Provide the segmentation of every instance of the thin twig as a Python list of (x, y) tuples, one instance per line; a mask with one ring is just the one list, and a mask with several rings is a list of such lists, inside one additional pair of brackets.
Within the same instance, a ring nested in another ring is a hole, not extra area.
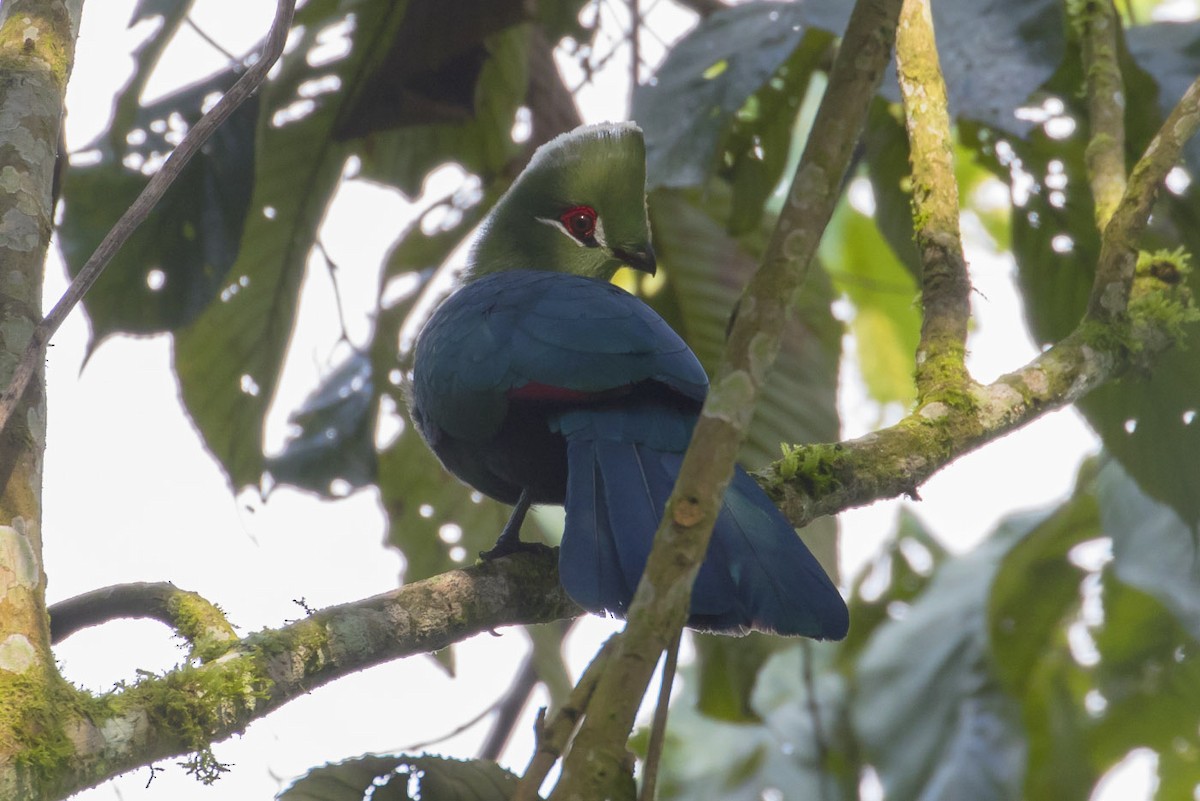
[(816, 747), (817, 758), (816, 763), (821, 780), (820, 795), (821, 801), (831, 797), (826, 794), (830, 750), (821, 717), (816, 695), (815, 673), (812, 665), (815, 649), (812, 642), (806, 640), (801, 642), (802, 661), (802, 677), (805, 693), (806, 706), (813, 730), (813, 741)]
[[(395, 750), (404, 753), (410, 753), (423, 750), (451, 739), (476, 726), (499, 708), (505, 699), (499, 698), (468, 720), (446, 733), (433, 738), (409, 744)], [(480, 756), (482, 758), (495, 760), (495, 757)]]
[(348, 331), (341, 292), (338, 278), (339, 266), (330, 256), (322, 240), (318, 237), (315, 241), (316, 246), (326, 264), (332, 287), (334, 301), (341, 333), (339, 338), (339, 342), (345, 342), (353, 348), (354, 346), (350, 339)]
[(120, 248), (146, 219), (187, 164), (216, 130), (265, 80), (270, 69), (284, 51), (296, 0), (278, 0), (275, 16), (261, 56), (207, 114), (196, 123), (149, 181), (139, 196), (120, 218), (80, 270), (60, 300), (35, 328), (9, 385), (0, 396), (0, 433), (4, 430), (42, 360), (48, 342), (74, 307), (80, 302)]
[(922, 264), (922, 294), (923, 320), (916, 360), (916, 382), (920, 401), (950, 394), (964, 395), (971, 380), (964, 364), (966, 335), (970, 313), (970, 290), (959, 225), (959, 197), (955, 176), (946, 89), (938, 57), (929, 0), (905, 0), (897, 29), (896, 50), (898, 74), (911, 153), (915, 233)]
[(668, 647), (661, 676), (660, 687), (644, 765), (642, 789), (640, 793), (640, 801), (654, 801), (656, 790), (657, 777), (665, 742), (671, 690), (677, 669), (678, 656), (682, 632), (681, 630)]
[(498, 760), (509, 740), (522, 711), (539, 682), (539, 678), (535, 656), (532, 650), (526, 658), (508, 690), (488, 711), (497, 711), (496, 719), (479, 753), (479, 758), (492, 761)]
[(1112, 0), (1091, 0), (1084, 2), (1066, 4), (1081, 37), (1083, 70), (1085, 76), (1088, 108), (1089, 140), (1085, 151), (1087, 171), (1095, 206), (1095, 215), (1098, 231), (1103, 231), (1124, 194), (1126, 181), (1125, 150), (1124, 85), (1119, 62), (1118, 37), (1120, 21)]
[(233, 65), (239, 65), (244, 63), (244, 59), (240, 59), (225, 48), (197, 24), (192, 18), (190, 14), (186, 14), (184, 21), (205, 43), (222, 55)]

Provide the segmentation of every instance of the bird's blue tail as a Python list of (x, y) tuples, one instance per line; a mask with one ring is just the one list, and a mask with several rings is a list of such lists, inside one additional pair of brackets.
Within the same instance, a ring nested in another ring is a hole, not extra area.
[[(576, 411), (565, 415), (559, 426), (568, 439), (568, 476), (565, 529), (560, 554), (560, 575), (567, 592), (585, 609), (624, 616), (642, 573), (666, 502), (673, 488), (694, 419), (668, 407), (653, 405), (634, 408)], [(785, 518), (748, 474), (738, 467), (729, 486), (707, 552), (693, 588), (689, 625), (697, 629), (736, 634), (751, 629), (826, 639), (841, 639), (848, 630), (848, 611), (839, 592)]]

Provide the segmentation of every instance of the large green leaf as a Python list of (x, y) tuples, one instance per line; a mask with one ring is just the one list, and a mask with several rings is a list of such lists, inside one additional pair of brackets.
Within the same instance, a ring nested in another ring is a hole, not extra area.
[(374, 443), (374, 383), (370, 361), (366, 355), (355, 353), (328, 375), (321, 385), (311, 393), (289, 419), (294, 431), (279, 454), (266, 460), (265, 466), (275, 482), (288, 484), (310, 490), (326, 497), (337, 497), (371, 483), (376, 477), (376, 457)]
[[(940, 0), (932, 5), (940, 63), (947, 87), (950, 110), (954, 117), (976, 121), (1020, 135), (1030, 129), (1030, 121), (1013, 116), (1015, 110), (1025, 105), (1027, 98), (1053, 73), (1062, 59), (1064, 43), (1063, 9), (1059, 0)], [(806, 0), (804, 22), (841, 34), (853, 5), (837, 0)], [(880, 93), (891, 102), (899, 102), (899, 91), (893, 68), (883, 81)]]
[(1025, 756), (1017, 703), (1002, 690), (990, 663), (987, 610), (990, 589), (1004, 556), (1041, 522), (1041, 516), (1026, 515), (1008, 520), (991, 538), (967, 555), (943, 563), (928, 586), (909, 608), (892, 611), (896, 618), (876, 628), (856, 664), (852, 721), (868, 762), (876, 767), (889, 799), (1019, 799)]
[[(101, 275), (84, 300), (92, 326), (92, 348), (109, 335), (122, 332), (141, 333), (179, 328), (197, 317), (219, 293), (236, 255), (250, 199), (255, 159), (256, 97), (243, 104), (198, 153)], [(70, 273), (76, 274), (117, 219), (142, 191), (156, 165), (199, 118), (210, 95), (228, 90), (239, 74), (231, 69), (128, 114), (128, 127), (118, 128), (119, 119), (90, 149), (98, 159), (70, 167), (65, 176), (65, 209), (59, 234)]]
[[(704, 186), (718, 167), (718, 146), (740, 108), (786, 63), (803, 38), (804, 3), (750, 2), (709, 15), (672, 49), (652, 80), (635, 89), (631, 116), (641, 124), (646, 134), (647, 180), (649, 188)], [(803, 71), (798, 62), (792, 71), (797, 74)], [(785, 136), (782, 149), (786, 153), (788, 143)]]
[(697, 708), (703, 714), (714, 719), (737, 723), (762, 722), (751, 703), (760, 670), (769, 658), (786, 645), (786, 640), (754, 632), (747, 636), (736, 639), (725, 636), (694, 633), (692, 639), (696, 652), (698, 689), (697, 694)]
[[(347, 92), (338, 90), (314, 93), (313, 87), (342, 87), (353, 85), (373, 56), (369, 43), (379, 43), (378, 31), (393, 29), (403, 16), (404, 5), (344, 0), (331, 18), (309, 22), (295, 46), (282, 59), (278, 75), (262, 89), (259, 129), (260, 144), (253, 199), (237, 262), (220, 302), (211, 304), (195, 322), (175, 335), (175, 363), (183, 399), (207, 446), (224, 466), (234, 488), (258, 483), (263, 466), (262, 421), (274, 393), (293, 323), (300, 284), (317, 226), (336, 187), (348, 150), (330, 137)], [(343, 58), (327, 62), (311, 56), (340, 27), (352, 31), (352, 45)]]
[(1102, 700), (1090, 741), (1094, 755), (1102, 765), (1113, 764), (1135, 747), (1151, 747), (1158, 753), (1161, 784), (1155, 797), (1165, 801), (1191, 797), (1200, 783), (1200, 642), (1180, 626), (1172, 613), (1151, 596), (1117, 581), (1111, 570), (1104, 573), (1104, 624), (1095, 634), (1095, 644), (1100, 657), (1094, 698)]
[[(659, 782), (659, 798), (692, 801), (760, 801), (765, 798), (825, 799), (833, 801), (856, 799), (857, 776), (848, 766), (850, 747), (845, 738), (844, 713), (844, 680), (828, 668), (835, 645), (792, 644), (770, 659), (761, 674), (751, 707), (763, 723), (735, 723), (711, 718), (696, 712), (698, 685), (689, 669), (682, 672), (683, 690), (678, 703), (673, 704)], [(813, 677), (811, 685), (805, 679), (806, 674)]]
[[(732, 238), (718, 221), (724, 217), (723, 194), (719, 185), (712, 186), (703, 205), (691, 194), (661, 189), (651, 193), (650, 205), (655, 247), (669, 279), (664, 292), (671, 295), (679, 311), (679, 331), (711, 374), (723, 355), (729, 318), (746, 282), (754, 272), (763, 243), (762, 235)], [(823, 275), (814, 271), (800, 298), (797, 319), (786, 331), (780, 354), (763, 391), (741, 458), (753, 468), (779, 456), (780, 443), (825, 441), (837, 438), (836, 388), (841, 328), (830, 313), (831, 290)], [(656, 306), (660, 301), (653, 296), (646, 299)]]
[(1095, 482), (1095, 492), (1105, 533), (1112, 537), (1114, 559), (1113, 572), (1120, 581), (1154, 597), (1177, 618), (1179, 624), (1200, 641), (1200, 555), (1194, 533), (1170, 507), (1155, 501), (1145, 493), (1138, 486), (1118, 464), (1110, 462), (1102, 469)]
[(997, 674), (1006, 689), (1018, 697), (1023, 697), (1033, 679), (1036, 665), (1062, 643), (1061, 631), (1078, 609), (1081, 584), (1086, 574), (1067, 559), (1070, 550), (1081, 543), (1101, 536), (1099, 512), (1089, 486), (1064, 503), (1010, 550), (1004, 558), (991, 588), (988, 613), (991, 644)]
[(441, 164), (453, 162), (489, 181), (507, 167), (520, 151), (511, 134), (516, 113), (525, 96), (528, 82), (529, 26), (514, 26), (487, 37), (479, 46), (486, 54), (473, 89), (473, 115), (463, 121), (400, 127), (374, 131), (363, 138), (362, 177), (395, 185), (408, 195), (417, 195), (428, 172)]
[(1027, 799), (1084, 799), (1089, 795), (1100, 771), (1086, 751), (1086, 734), (1090, 722), (1084, 706), (1088, 680), (1072, 657), (1064, 631), (1076, 618), (1086, 574), (1067, 558), (1073, 547), (1101, 536), (1099, 516), (1088, 478), (1081, 478), (1076, 494), (1055, 510), (1006, 554), (993, 583), (988, 604), (988, 624), (992, 659), (997, 677), (1005, 689), (1020, 701), (1025, 734), (1028, 742), (1028, 764), (1024, 781), (1024, 794)]
[(822, 240), (819, 252), (821, 262), (832, 278), (834, 287), (848, 298), (854, 306), (854, 315), (850, 323), (857, 345), (856, 357), (868, 390), (873, 398), (883, 403), (896, 402), (907, 407), (915, 397), (913, 366), (920, 333), (920, 317), (917, 286), (911, 273), (903, 266), (882, 236), (874, 220), (854, 209), (844, 197), (837, 208)]
[(870, 640), (875, 630), (891, 619), (891, 609), (909, 607), (925, 589), (937, 569), (948, 557), (948, 553), (910, 509), (903, 506), (899, 514), (896, 533), (884, 548), (851, 583), (849, 606), (852, 625), (837, 657), (842, 668), (850, 666)]
[[(412, 101), (413, 94), (380, 89), (397, 41), (410, 41), (429, 15), (410, 18), (405, 4), (345, 0), (308, 5), (302, 12), (303, 32), (297, 45), (284, 57), (278, 77), (265, 88), (259, 129), (262, 139), (253, 200), (239, 256), (220, 302), (212, 304), (197, 321), (176, 336), (176, 361), (183, 397), (210, 450), (222, 461), (235, 487), (257, 482), (264, 464), (261, 452), (262, 419), (272, 397), (293, 323), (299, 286), (316, 230), (349, 155), (358, 154), (362, 176), (394, 184), (414, 194), (430, 169), (452, 159), (481, 172), (498, 172), (516, 152), (510, 133), (516, 108), (525, 92), (526, 30), (519, 26), (488, 34), (496, 26), (509, 24), (511, 14), (463, 32), (483, 39), (475, 44), (484, 61), (468, 93), (475, 103), (471, 113), (455, 123), (421, 124), (433, 117), (380, 107)], [(440, 87), (435, 80), (425, 98), (453, 102), (454, 87)], [(341, 55), (331, 44), (339, 35), (349, 37), (349, 49)], [(406, 78), (421, 81), (410, 69)]]
[(494, 763), (482, 760), (457, 760), (427, 755), (407, 755), (385, 756), (369, 755), (314, 769), (275, 797), (280, 801), (359, 801), (368, 796), (375, 801), (407, 801), (411, 799), (426, 799), (430, 801), (506, 801), (513, 797), (519, 778)]

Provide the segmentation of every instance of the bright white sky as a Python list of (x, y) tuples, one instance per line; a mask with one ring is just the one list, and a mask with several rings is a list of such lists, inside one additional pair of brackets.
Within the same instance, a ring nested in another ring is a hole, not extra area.
[[(265, 505), (252, 496), (235, 499), (181, 409), (171, 371), (167, 336), (109, 341), (81, 368), (87, 337), (87, 321), (76, 311), (55, 338), (49, 356), (50, 423), (45, 486), (45, 558), (51, 602), (116, 582), (169, 580), (219, 603), (245, 632), (302, 616), (294, 598), (319, 608), (393, 589), (403, 563), (394, 551), (381, 547), (384, 525), (374, 492), (365, 492), (331, 504), (292, 491), (278, 490)], [(317, 691), (251, 727), (244, 737), (216, 746), (216, 756), (235, 768), (213, 787), (202, 787), (170, 762), (146, 790), (147, 769), (76, 796), (83, 801), (267, 799), (309, 767), (371, 751), (390, 752), (447, 733), (502, 695), (525, 652), (525, 637), (516, 629), (482, 637), (458, 646), (458, 679), (451, 680), (430, 659), (418, 658), (379, 667)], [(963, 459), (925, 485), (916, 511), (952, 549), (967, 550), (1008, 511), (1051, 503), (1070, 490), (1079, 461), (1097, 445), (1074, 411), (1053, 414)], [(324, 241), (337, 264), (351, 338), (364, 342), (381, 256), (413, 211), (398, 194), (358, 182), (345, 185), (323, 231)], [(86, 4), (76, 66), (68, 95), (67, 148), (79, 151), (106, 126), (112, 96), (133, 68), (127, 53), (146, 30), (125, 31), (135, 0)], [(96, 691), (174, 665), (182, 655), (159, 623), (119, 622), (78, 634), (56, 650), (66, 677)], [(1035, 354), (1015, 302), (1012, 261), (976, 245), (971, 253), (976, 327), (970, 343), (972, 372), (983, 381), (1020, 365)], [(328, 274), (315, 268), (304, 285), (300, 322), (267, 436), (272, 446), (281, 443), (286, 415), (337, 361), (337, 325)], [(248, 52), (268, 26), (274, 4), (268, 0), (244, 0), (232, 18), (225, 3), (200, 0), (193, 17), (231, 53)], [(891, 532), (898, 501), (843, 514), (843, 575), (854, 575)], [(225, 59), (185, 27), (147, 91), (153, 96), (225, 66)], [(847, 435), (859, 435), (879, 412), (866, 402), (861, 381), (848, 373), (841, 388)], [(625, 114), (625, 89), (608, 82), (580, 97), (587, 121), (618, 118)], [(572, 668), (579, 670), (615, 625), (592, 617), (582, 625), (567, 647)], [(518, 729), (504, 761), (522, 771), (532, 750), (531, 713)], [(472, 757), (488, 731), (486, 722), (432, 750)], [(47, 277), (47, 306), (58, 298), (66, 282), (56, 255)], [(686, 17), (666, 18), (671, 4), (661, 3), (657, 30), (681, 30)], [(1153, 764), (1141, 758), (1127, 772), (1144, 785)], [(445, 171), (432, 197), (453, 188), (455, 171)], [(1109, 799), (1132, 797), (1124, 783), (1103, 793)], [(660, 49), (648, 36), (643, 51), (653, 60)], [(618, 55), (611, 69), (627, 74), (627, 60)], [(546, 702), (538, 696), (529, 711)]]

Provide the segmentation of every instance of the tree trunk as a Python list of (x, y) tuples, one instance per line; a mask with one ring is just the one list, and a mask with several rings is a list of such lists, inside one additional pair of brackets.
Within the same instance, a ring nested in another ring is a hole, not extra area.
[[(65, 90), (73, 59), (83, 0), (7, 0), (0, 11), (0, 384), (6, 386), (40, 316), (44, 265), (53, 219), (52, 188)], [(55, 761), (50, 751), (62, 737), (43, 736), (58, 729), (49, 699), (66, 688), (57, 672), (50, 646), (41, 542), (41, 497), (46, 415), (44, 378), (39, 371), (5, 430), (0, 433), (0, 696), (8, 700), (0, 714), (0, 798), (37, 798), (45, 785), (45, 769)]]

